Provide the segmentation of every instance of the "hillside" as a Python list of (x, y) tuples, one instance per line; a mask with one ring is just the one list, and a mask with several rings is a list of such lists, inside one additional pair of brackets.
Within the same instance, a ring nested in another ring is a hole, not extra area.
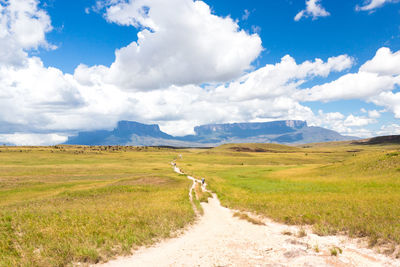
[(354, 142), (354, 144), (370, 145), (383, 144), (400, 144), (400, 135), (392, 135), (390, 136), (384, 136), (374, 137), (369, 139), (365, 139)]

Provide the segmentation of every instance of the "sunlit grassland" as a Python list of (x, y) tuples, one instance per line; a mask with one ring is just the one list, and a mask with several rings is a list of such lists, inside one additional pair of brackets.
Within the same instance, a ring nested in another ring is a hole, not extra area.
[(190, 182), (185, 176), (176, 174), (172, 169), (170, 163), (178, 153), (172, 150), (152, 148), (100, 147), (95, 148), (59, 146), (60, 147), (0, 147), (0, 266), (63, 266), (78, 262), (94, 263), (116, 255), (129, 253), (136, 246), (149, 244), (160, 238), (167, 237), (193, 220), (195, 216), (187, 195)]
[(212, 197), (211, 193), (207, 192), (208, 191), (203, 191), (202, 187), (200, 183), (196, 183), (195, 189), (195, 193), (197, 200), (199, 200), (201, 202), (208, 202), (208, 199)]
[[(236, 209), (255, 212), (287, 224), (312, 224), (316, 233), (324, 235), (328, 234), (343, 233), (359, 237), (369, 237), (371, 245), (381, 241), (400, 243), (400, 145), (352, 145), (348, 143), (328, 143), (294, 147), (249, 144), (245, 145), (227, 145), (207, 151), (195, 151), (183, 154), (183, 159), (177, 161), (184, 171), (194, 176), (205, 177), (209, 188), (217, 193), (223, 205)], [(246, 152), (257, 149), (262, 152)]]

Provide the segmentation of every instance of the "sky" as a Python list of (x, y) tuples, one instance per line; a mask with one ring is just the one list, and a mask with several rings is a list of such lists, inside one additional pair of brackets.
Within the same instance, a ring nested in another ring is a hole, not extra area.
[(22, 145), (47, 145), (60, 143), (80, 131), (114, 128), (119, 120), (129, 120), (149, 124), (159, 124), (162, 130), (173, 135), (192, 134), (194, 126), (212, 123), (253, 122), (294, 119), (307, 121), (309, 125), (325, 127), (346, 135), (361, 137), (400, 134), (400, 0), (267, 0), (263, 1), (207, 0), (202, 1), (184, 0), (0, 0), (0, 143)]

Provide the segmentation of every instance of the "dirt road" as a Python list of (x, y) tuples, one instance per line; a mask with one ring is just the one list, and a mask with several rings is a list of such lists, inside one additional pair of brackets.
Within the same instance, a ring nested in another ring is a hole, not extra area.
[[(309, 233), (305, 236), (298, 238), (299, 228), (276, 223), (263, 219), (265, 225), (256, 225), (233, 216), (234, 211), (221, 206), (215, 195), (208, 203), (201, 203), (205, 214), (199, 218), (197, 222), (181, 235), (176, 238), (165, 240), (151, 247), (138, 249), (131, 257), (122, 257), (107, 263), (101, 266), (364, 266), (400, 266), (400, 261), (376, 253), (370, 249), (362, 248), (355, 240), (342, 236), (330, 236), (322, 237)], [(333, 250), (337, 251), (337, 256), (331, 255)], [(174, 171), (181, 172), (176, 166)], [(194, 179), (194, 183), (198, 181)]]

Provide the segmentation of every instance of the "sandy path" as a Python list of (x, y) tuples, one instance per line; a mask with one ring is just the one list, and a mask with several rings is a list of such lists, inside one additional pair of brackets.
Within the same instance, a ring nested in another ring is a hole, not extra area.
[[(185, 233), (176, 238), (165, 240), (151, 247), (138, 249), (132, 256), (119, 258), (100, 266), (400, 266), (400, 261), (376, 253), (370, 249), (360, 248), (355, 241), (343, 236), (334, 236), (320, 237), (310, 233), (301, 238), (283, 234), (284, 231), (289, 231), (295, 234), (299, 231), (299, 228), (276, 223), (264, 219), (265, 225), (255, 225), (246, 221), (233, 217), (233, 211), (221, 206), (215, 195), (208, 203), (202, 203), (204, 214), (195, 225), (191, 226)], [(331, 255), (330, 250), (333, 246), (341, 248), (344, 252), (336, 257)], [(192, 177), (187, 177), (195, 182), (198, 182)], [(175, 171), (182, 173), (176, 166)], [(319, 252), (315, 251), (318, 245)]]

